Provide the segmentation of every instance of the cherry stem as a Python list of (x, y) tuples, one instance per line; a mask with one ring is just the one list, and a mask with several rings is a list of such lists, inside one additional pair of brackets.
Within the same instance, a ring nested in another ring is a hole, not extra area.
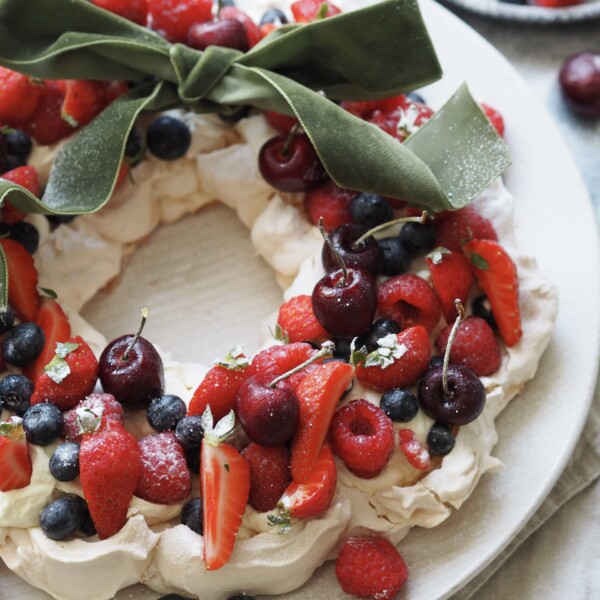
[(219, 19), (221, 10), (222, 10), (223, 4), (222, 6), (223, 0), (217, 0), (216, 5), (216, 9), (215, 18), (218, 19)]
[(288, 137), (282, 149), (281, 154), (282, 156), (287, 157), (289, 154), (290, 147), (296, 137), (298, 133), (300, 128), (300, 124), (296, 123), (292, 128), (289, 133)]
[(324, 221), (323, 217), (320, 217), (318, 223), (318, 227), (321, 234), (325, 242), (328, 246), (339, 264), (343, 274), (342, 285), (344, 287), (347, 285), (348, 271), (346, 266), (340, 254), (331, 241), (328, 236), (325, 230), (323, 225)]
[(413, 222), (424, 224), (428, 217), (427, 211), (423, 211), (419, 217), (403, 217), (386, 222), (371, 229), (357, 239), (352, 244), (352, 248), (355, 250), (367, 239), (379, 232), (385, 230), (394, 225), (402, 223)]
[(331, 341), (325, 341), (322, 345), (320, 350), (314, 355), (306, 361), (274, 379), (269, 385), (270, 388), (276, 388), (277, 383), (298, 372), (321, 358), (327, 357), (331, 357), (335, 348), (335, 344)]
[(121, 358), (122, 361), (127, 361), (129, 354), (139, 339), (146, 322), (149, 313), (148, 309), (145, 307), (141, 309), (141, 321), (137, 331), (132, 340), (127, 347), (124, 353)]
[(465, 319), (465, 313), (464, 308), (460, 299), (455, 299), (454, 303), (458, 314), (458, 316), (453, 325), (448, 339), (444, 357), (442, 377), (442, 385), (445, 399), (453, 396), (448, 388), (448, 373), (451, 349), (461, 322)]

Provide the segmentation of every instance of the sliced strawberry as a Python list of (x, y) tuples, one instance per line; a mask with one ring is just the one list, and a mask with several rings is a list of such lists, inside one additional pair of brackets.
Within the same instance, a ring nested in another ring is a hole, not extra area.
[[(341, 13), (341, 10), (328, 0), (300, 0), (293, 2), (290, 6), (295, 22), (300, 23), (305, 23), (310, 22), (319, 18), (324, 18), (333, 16)], [(322, 8), (324, 4), (327, 8)]]
[(25, 126), (25, 131), (40, 144), (45, 145), (53, 144), (65, 138), (74, 132), (74, 128), (61, 117), (61, 110), (64, 99), (64, 93), (60, 82), (47, 81), (41, 89), (40, 97), (35, 110)]
[(329, 507), (334, 496), (337, 482), (337, 471), (332, 451), (328, 445), (324, 445), (319, 454), (309, 478), (305, 483), (292, 482), (286, 489), (281, 499), (283, 506), (290, 511), (291, 516), (297, 518), (307, 518), (319, 515)]
[(423, 447), (419, 441), (416, 438), (413, 431), (409, 429), (401, 429), (399, 432), (400, 449), (411, 465), (416, 469), (425, 471), (431, 469), (430, 455), (427, 449)]
[(0, 423), (0, 491), (4, 492), (11, 490), (24, 488), (30, 483), (32, 472), (32, 465), (26, 440), (21, 421), (21, 419), (17, 419), (4, 423)]
[(19, 126), (25, 123), (31, 116), (35, 110), (40, 97), (41, 90), (41, 86), (35, 85), (28, 76), (22, 74), (11, 70), (4, 67), (0, 67), (0, 122), (12, 126)]
[(107, 104), (106, 91), (105, 83), (100, 81), (78, 80), (66, 80), (65, 96), (61, 109), (61, 117), (73, 127), (81, 127), (87, 124), (105, 108)]
[(352, 366), (346, 363), (336, 361), (323, 364), (318, 368), (309, 373), (298, 387), (298, 399), (300, 403), (300, 411), (296, 433), (292, 441), (291, 454), (291, 470), (293, 480), (298, 483), (309, 483), (314, 469), (324, 444), (339, 400), (354, 378), (354, 370)]
[[(22, 186), (29, 191), (36, 197), (40, 197), (40, 184), (38, 174), (35, 168), (31, 166), (22, 166), (2, 174), (1, 177), (2, 178)], [(11, 201), (6, 201), (2, 208), (2, 221), (8, 225), (13, 225), (25, 219), (26, 213), (12, 206)]]
[(250, 469), (247, 462), (234, 447), (226, 443), (213, 445), (204, 438), (202, 442), (200, 475), (203, 504), (204, 557), (207, 570), (216, 570), (225, 565), (231, 554), (249, 496), (250, 486)]
[(45, 340), (44, 347), (41, 353), (35, 361), (24, 368), (24, 373), (34, 384), (43, 373), (45, 366), (51, 361), (55, 354), (56, 347), (56, 343), (63, 343), (67, 341), (71, 334), (70, 324), (65, 314), (60, 305), (56, 300), (50, 299), (43, 299), (41, 304), (37, 320), (37, 323), (43, 331), (45, 336)]
[(9, 288), (8, 295), (9, 302), (20, 319), (25, 322), (35, 322), (39, 312), (41, 298), (37, 290), (38, 276), (32, 255), (19, 243), (10, 239), (1, 239), (0, 243), (4, 251), (7, 263)]
[(497, 241), (489, 240), (472, 240), (464, 245), (465, 252), (473, 264), (475, 275), (482, 289), (488, 298), (492, 311), (502, 337), (507, 346), (511, 347), (518, 343), (522, 336), (521, 321), (519, 305), (519, 283), (516, 265), (508, 254)]
[(505, 127), (504, 120), (500, 112), (491, 106), (487, 104), (482, 102), (480, 105), (482, 109), (500, 136), (504, 136)]
[(147, 0), (91, 0), (93, 4), (98, 6), (134, 22), (141, 25), (145, 25), (148, 11), (148, 4)]
[(328, 233), (347, 223), (353, 223), (353, 218), (350, 209), (352, 199), (356, 196), (356, 192), (351, 190), (339, 187), (333, 181), (329, 180), (306, 192), (304, 200), (304, 207), (308, 215), (310, 220), (314, 225), (318, 225), (320, 218), (323, 218), (323, 227)]

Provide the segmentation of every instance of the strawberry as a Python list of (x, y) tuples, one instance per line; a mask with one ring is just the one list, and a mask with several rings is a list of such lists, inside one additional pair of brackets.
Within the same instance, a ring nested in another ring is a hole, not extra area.
[(145, 25), (148, 11), (148, 0), (91, 0), (93, 4), (136, 23), (140, 25)]
[(114, 80), (106, 83), (106, 99), (109, 104), (121, 96), (129, 91), (129, 87), (126, 82), (122, 81)]
[(280, 345), (276, 345), (269, 347), (255, 355), (248, 370), (249, 377), (254, 375), (261, 374), (275, 378), (291, 370), (311, 358), (317, 351), (308, 343), (297, 342)]
[(210, 369), (194, 392), (188, 408), (188, 416), (197, 415), (202, 415), (209, 403), (214, 419), (218, 421), (235, 408), (237, 395), (241, 386), (248, 377), (249, 370), (248, 366), (249, 362), (242, 353), (238, 346), (232, 350), (223, 361), (218, 363)]
[(139, 447), (136, 438), (118, 422), (110, 421), (95, 431), (91, 428), (90, 432), (84, 435), (80, 447), (80, 478), (84, 496), (88, 504), (89, 511), (100, 539), (106, 539), (117, 533), (125, 524), (127, 519), (127, 511), (142, 470)]
[(318, 225), (320, 218), (323, 217), (323, 227), (328, 233), (347, 223), (352, 223), (353, 219), (350, 209), (351, 200), (356, 196), (356, 192), (337, 186), (333, 181), (329, 180), (306, 192), (304, 200), (304, 207), (308, 215), (310, 220), (314, 225)]
[(403, 559), (394, 546), (384, 538), (379, 536), (355, 536), (347, 539), (342, 546), (335, 567), (336, 577), (345, 593), (373, 600), (392, 600), (404, 585), (408, 576), (408, 569)]
[(274, 23), (266, 23), (262, 25), (259, 25), (259, 30), (261, 38), (261, 40), (263, 39), (273, 31), (278, 28), (278, 25)]
[(486, 239), (497, 240), (497, 234), (491, 222), (487, 219), (479, 214), (473, 206), (467, 206), (454, 212), (446, 211), (445, 213), (436, 215), (434, 225), (436, 236), (436, 245), (458, 252), (462, 252), (463, 244), (472, 239)]
[(473, 264), (475, 274), (480, 286), (488, 298), (492, 311), (502, 337), (507, 346), (511, 347), (518, 343), (522, 336), (521, 321), (519, 305), (519, 285), (516, 265), (500, 244), (492, 240), (479, 240), (475, 239), (465, 244), (464, 249)]
[(142, 464), (142, 471), (135, 490), (135, 495), (149, 502), (170, 505), (182, 502), (191, 494), (191, 480), (182, 446), (178, 442), (173, 432), (163, 432), (146, 436), (139, 440), (140, 456)]
[[(0, 177), (17, 184), (23, 187), (29, 191), (35, 196), (39, 198), (41, 190), (38, 174), (35, 168), (31, 166), (22, 166), (4, 173)], [(11, 202), (6, 199), (2, 209), (2, 221), (8, 225), (13, 225), (25, 219), (26, 213), (12, 206)]]
[(63, 103), (61, 109), (61, 117), (75, 128), (84, 126), (100, 113), (107, 105), (106, 90), (106, 86), (104, 82), (83, 80), (65, 80), (65, 94)]
[(264, 115), (267, 121), (273, 128), (277, 129), (280, 133), (289, 134), (294, 126), (296, 126), (299, 122), (297, 118), (292, 116), (287, 115), (273, 111), (265, 111)]
[(44, 402), (51, 402), (63, 411), (71, 409), (92, 392), (95, 386), (98, 376), (98, 361), (88, 344), (79, 335), (71, 338), (64, 344), (56, 344), (55, 356), (45, 368), (43, 373), (36, 382), (34, 392), (31, 398), (32, 405)]
[(17, 128), (27, 122), (34, 112), (40, 98), (41, 90), (41, 86), (33, 83), (29, 77), (11, 70), (4, 67), (0, 67), (0, 122)]
[(39, 100), (35, 110), (25, 125), (25, 131), (40, 144), (45, 145), (53, 144), (70, 135), (75, 130), (61, 117), (61, 111), (64, 99), (64, 93), (59, 82), (46, 82), (41, 89)]
[(19, 243), (10, 239), (2, 239), (0, 242), (6, 258), (8, 273), (8, 296), (9, 302), (20, 319), (25, 322), (35, 322), (39, 312), (41, 298), (37, 290), (38, 276), (32, 255)]
[(220, 19), (234, 19), (239, 21), (243, 26), (246, 34), (246, 38), (249, 48), (251, 48), (257, 44), (262, 38), (259, 28), (249, 15), (234, 6), (224, 6), (220, 12)]
[(290, 453), (286, 446), (266, 447), (252, 442), (242, 450), (241, 455), (247, 460), (250, 470), (250, 490), (248, 502), (254, 509), (260, 512), (265, 512), (275, 509), (279, 500), (291, 481), (290, 466)]
[[(495, 109), (489, 105), (485, 103), (480, 103), (481, 108), (497, 131), (500, 136), (504, 136), (505, 126), (504, 121), (502, 115)], [(574, 0), (578, 3), (580, 0)]]
[(415, 326), (404, 330), (397, 334), (391, 334), (378, 341), (380, 348), (372, 352), (356, 365), (356, 376), (359, 381), (372, 389), (383, 392), (395, 388), (403, 388), (413, 385), (428, 368), (431, 352), (429, 337), (426, 329), (421, 326)]
[(300, 405), (300, 411), (296, 432), (292, 441), (291, 454), (291, 471), (293, 480), (297, 483), (309, 483), (328, 433), (339, 400), (353, 380), (354, 370), (351, 365), (342, 362), (332, 361), (321, 365), (306, 376), (298, 388), (298, 398)]
[(325, 511), (330, 505), (335, 493), (337, 478), (337, 471), (333, 454), (329, 446), (325, 444), (321, 449), (309, 478), (305, 483), (292, 482), (285, 490), (281, 498), (281, 504), (285, 510), (289, 510), (290, 516), (296, 518), (307, 518), (317, 516)]
[(23, 488), (29, 485), (32, 473), (32, 464), (22, 424), (22, 419), (13, 416), (10, 421), (0, 423), (0, 491), (3, 492)]
[(341, 13), (341, 10), (328, 0), (299, 0), (292, 3), (290, 7), (295, 22), (300, 23), (305, 23), (313, 21), (320, 18), (330, 17)]
[(319, 343), (327, 339), (328, 335), (326, 331), (315, 317), (313, 310), (311, 297), (307, 295), (301, 295), (293, 298), (280, 306), (277, 323), (290, 342), (314, 342)]
[(185, 43), (190, 26), (195, 23), (211, 21), (213, 0), (148, 0), (148, 26), (170, 41)]
[(410, 464), (412, 466), (416, 469), (426, 471), (431, 468), (430, 456), (428, 450), (422, 446), (420, 442), (416, 438), (413, 431), (409, 429), (401, 429), (399, 432), (399, 444), (400, 449)]
[(64, 422), (62, 436), (67, 439), (74, 442), (81, 443), (84, 434), (80, 431), (78, 409), (88, 409), (92, 410), (97, 414), (101, 414), (102, 427), (106, 427), (108, 421), (114, 421), (124, 425), (124, 413), (123, 406), (116, 400), (112, 394), (100, 393), (92, 393), (85, 398), (74, 408), (63, 413)]
[(375, 110), (366, 120), (402, 142), (410, 135), (431, 118), (433, 111), (427, 105), (417, 102), (406, 101), (394, 108), (389, 108), (384, 105), (383, 110)]
[(424, 279), (413, 273), (406, 273), (390, 278), (379, 286), (377, 293), (379, 311), (385, 317), (392, 319), (398, 323), (402, 329), (417, 325), (422, 325), (429, 331), (433, 330), (437, 324), (441, 315), (441, 306), (437, 296), (430, 286)]
[(462, 253), (448, 250), (439, 246), (426, 257), (426, 263), (430, 271), (433, 287), (441, 303), (442, 311), (447, 322), (452, 323), (457, 316), (454, 300), (458, 299), (465, 305), (472, 287), (473, 277), (470, 262)]
[(65, 314), (60, 305), (56, 300), (50, 299), (42, 299), (39, 313), (36, 321), (44, 333), (45, 338), (44, 347), (41, 353), (35, 361), (24, 368), (24, 373), (29, 379), (35, 383), (42, 376), (45, 366), (51, 361), (55, 354), (56, 344), (66, 342), (69, 338), (71, 334), (70, 324)]
[(204, 558), (207, 570), (215, 570), (220, 568), (229, 560), (246, 507), (250, 490), (250, 468), (245, 458), (232, 446), (222, 441), (231, 431), (235, 423), (235, 416), (231, 413), (227, 417), (217, 423), (216, 428), (212, 428), (212, 417), (203, 423), (204, 435), (201, 448), (200, 482), (203, 506)]

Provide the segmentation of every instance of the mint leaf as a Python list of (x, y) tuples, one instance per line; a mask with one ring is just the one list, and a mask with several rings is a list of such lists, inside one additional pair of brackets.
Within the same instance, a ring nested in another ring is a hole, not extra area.
[(409, 349), (403, 344), (399, 344), (397, 338), (397, 334), (391, 333), (376, 341), (380, 347), (366, 356), (364, 367), (372, 367), (376, 366), (384, 369), (390, 366), (397, 360), (401, 358)]
[(249, 359), (243, 355), (242, 346), (239, 345), (230, 350), (223, 360), (215, 360), (214, 365), (223, 367), (233, 371), (241, 370), (249, 365), (250, 363)]

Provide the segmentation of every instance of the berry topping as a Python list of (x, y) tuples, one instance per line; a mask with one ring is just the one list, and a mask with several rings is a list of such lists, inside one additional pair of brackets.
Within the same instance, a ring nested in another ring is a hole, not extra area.
[(45, 535), (50, 539), (59, 541), (64, 540), (72, 536), (82, 524), (86, 507), (85, 501), (77, 495), (67, 495), (53, 501), (45, 507), (40, 516), (40, 526)]
[(202, 498), (193, 498), (184, 505), (181, 512), (181, 523), (185, 525), (195, 532), (202, 536), (203, 532), (203, 513)]
[(183, 450), (173, 432), (163, 432), (144, 437), (139, 441), (140, 457), (142, 465), (142, 471), (135, 490), (135, 495), (147, 501), (159, 504), (175, 504), (182, 501), (191, 494), (191, 481)]
[(42, 145), (48, 145), (53, 144), (72, 134), (74, 130), (72, 126), (66, 121), (62, 117), (61, 113), (64, 100), (64, 93), (55, 82), (45, 82), (41, 88), (39, 99), (36, 108), (31, 117), (26, 123), (25, 130), (35, 141)]
[(198, 50), (203, 50), (210, 46), (217, 46), (235, 49), (243, 52), (247, 51), (249, 47), (246, 35), (246, 31), (242, 23), (236, 19), (228, 18), (199, 23), (195, 23), (191, 25), (187, 35), (187, 45)]
[(46, 446), (52, 443), (61, 433), (63, 429), (63, 416), (61, 412), (55, 405), (48, 403), (43, 403), (31, 407), (26, 411), (23, 417), (23, 428), (28, 442), (35, 445)]
[(314, 315), (311, 297), (307, 295), (301, 295), (292, 298), (287, 302), (281, 305), (278, 315), (277, 324), (284, 333), (288, 342), (312, 342), (319, 343), (325, 340), (328, 336), (327, 332)]
[(336, 577), (344, 592), (356, 596), (373, 600), (392, 600), (403, 586), (408, 576), (408, 569), (403, 559), (394, 546), (385, 539), (379, 536), (358, 537), (349, 537), (342, 546), (335, 567)]
[(330, 17), (341, 13), (341, 10), (328, 0), (298, 0), (292, 3), (290, 7), (295, 22), (300, 23), (306, 23), (318, 19)]
[(357, 243), (358, 239), (369, 231), (360, 225), (349, 223), (334, 229), (329, 236), (330, 243), (324, 243), (322, 257), (323, 265), (326, 271), (331, 271), (339, 268), (340, 264), (336, 254), (340, 256), (346, 266), (363, 269), (368, 272), (374, 277), (378, 275), (381, 268), (382, 260), (381, 251), (375, 239), (371, 237)]
[(389, 276), (393, 276), (401, 274), (407, 271), (410, 265), (411, 257), (399, 237), (388, 237), (377, 240), (382, 256), (382, 266), (381, 270), (382, 274)]
[(501, 114), (495, 109), (491, 106), (485, 103), (481, 103), (481, 108), (488, 118), (500, 136), (504, 136), (505, 127), (504, 120)]
[(30, 483), (32, 471), (32, 465), (21, 419), (17, 417), (13, 417), (7, 422), (0, 423), (0, 490), (1, 492), (24, 488)]
[(323, 218), (323, 227), (327, 232), (331, 232), (344, 224), (352, 222), (352, 215), (350, 211), (350, 206), (352, 199), (356, 194), (354, 191), (339, 187), (332, 180), (328, 180), (307, 192), (304, 199), (304, 207), (310, 220), (314, 225), (318, 224), (320, 219)]
[(57, 446), (50, 459), (49, 464), (50, 473), (57, 481), (66, 482), (74, 480), (79, 474), (79, 463), (80, 447), (78, 443), (72, 442), (66, 442)]
[(431, 468), (430, 456), (428, 450), (422, 446), (420, 442), (416, 438), (413, 431), (409, 429), (401, 429), (399, 432), (399, 448), (412, 467), (419, 470), (426, 471)]
[[(17, 184), (31, 192), (34, 196), (39, 197), (41, 192), (39, 178), (37, 171), (33, 166), (20, 166), (11, 170), (1, 174), (2, 178)], [(6, 201), (2, 207), (2, 222), (8, 225), (13, 225), (22, 221), (27, 214), (13, 207), (10, 201)]]
[(464, 244), (473, 239), (477, 240), (480, 239), (497, 240), (497, 234), (492, 224), (489, 220), (478, 213), (475, 207), (471, 206), (466, 207), (445, 215), (443, 219), (436, 219), (435, 223), (436, 245), (458, 252), (462, 252)]
[(404, 225), (400, 231), (399, 238), (403, 246), (411, 257), (426, 253), (434, 247), (436, 238), (434, 228), (431, 222), (421, 223), (409, 222)]
[(7, 124), (13, 126), (17, 126), (26, 122), (33, 114), (40, 98), (41, 87), (33, 83), (29, 77), (11, 70), (4, 67), (0, 67), (0, 123)]
[(81, 401), (76, 408), (67, 411), (63, 414), (64, 420), (64, 426), (62, 436), (69, 440), (79, 443), (81, 443), (83, 434), (80, 427), (79, 422), (78, 409), (88, 409), (94, 411), (95, 414), (101, 414), (103, 426), (109, 421), (113, 421), (124, 424), (124, 413), (122, 405), (110, 394), (98, 393), (92, 393)]
[[(30, 223), (25, 221), (21, 221), (8, 228), (8, 237), (22, 245), (30, 254), (34, 254), (39, 246), (39, 233), (36, 227)], [(9, 203), (5, 203), (4, 209), (8, 208)], [(5, 227), (0, 226), (3, 230)], [(6, 209), (3, 213), (6, 214)]]
[(342, 460), (351, 472), (362, 478), (372, 478), (377, 476), (383, 469), (387, 463), (394, 447), (394, 432), (392, 422), (388, 416), (379, 408), (365, 400), (360, 399), (352, 401), (336, 413), (331, 428), (331, 435), (333, 450)]
[(145, 25), (148, 11), (148, 0), (91, 0), (94, 4), (98, 6), (134, 22), (140, 25)]
[(108, 102), (106, 95), (106, 87), (104, 83), (99, 81), (75, 80), (65, 80), (65, 95), (61, 111), (62, 118), (75, 128), (84, 126), (92, 120), (107, 106)]
[[(369, 329), (366, 334), (361, 340), (368, 352), (376, 351), (379, 347), (378, 340), (385, 337), (391, 333), (396, 334), (400, 332), (400, 327), (393, 319), (382, 318), (374, 322)], [(356, 343), (357, 347), (361, 347), (359, 343)]]
[(579, 53), (569, 56), (564, 62), (559, 73), (559, 81), (562, 93), (569, 106), (579, 114), (590, 117), (600, 117), (600, 53), (588, 51)]
[(174, 430), (180, 420), (186, 416), (187, 412), (187, 407), (184, 401), (176, 395), (164, 395), (159, 398), (152, 400), (147, 410), (147, 420), (151, 427), (156, 431), (160, 432)]
[(455, 438), (450, 427), (441, 423), (436, 423), (430, 429), (427, 436), (427, 443), (430, 454), (437, 456), (445, 456), (452, 450), (455, 444)]
[(370, 229), (391, 220), (393, 216), (392, 208), (386, 199), (380, 196), (366, 192), (355, 195), (350, 204), (350, 210), (353, 218), (358, 224)]
[(272, 346), (258, 353), (253, 359), (248, 371), (249, 376), (260, 374), (274, 378), (278, 377), (291, 370), (313, 357), (316, 351), (310, 344), (299, 342)]
[(417, 397), (411, 391), (406, 389), (395, 388), (385, 392), (380, 399), (380, 407), (383, 411), (392, 421), (399, 422), (407, 422), (413, 419), (417, 414), (419, 406)]
[(2, 342), (2, 352), (5, 363), (18, 367), (23, 367), (33, 362), (40, 354), (44, 345), (44, 334), (40, 327), (33, 323), (20, 323), (7, 333)]
[(32, 393), (33, 395), (34, 386), (30, 379), (21, 374), (8, 374), (0, 382), (0, 410), (3, 408), (9, 411), (17, 413), (18, 416), (22, 416), (29, 407)]
[(148, 26), (172, 42), (185, 43), (190, 26), (194, 23), (212, 20), (212, 0), (148, 0)]
[(229, 5), (222, 8), (219, 15), (220, 19), (227, 20), (237, 20), (242, 24), (245, 32), (246, 40), (246, 47), (251, 48), (257, 44), (261, 39), (261, 33), (258, 27), (254, 22), (249, 15), (232, 5)]
[(183, 121), (167, 115), (163, 115), (151, 123), (147, 129), (146, 138), (147, 149), (154, 155), (161, 160), (170, 161), (176, 160), (186, 155), (191, 143), (191, 133), (188, 127)]

